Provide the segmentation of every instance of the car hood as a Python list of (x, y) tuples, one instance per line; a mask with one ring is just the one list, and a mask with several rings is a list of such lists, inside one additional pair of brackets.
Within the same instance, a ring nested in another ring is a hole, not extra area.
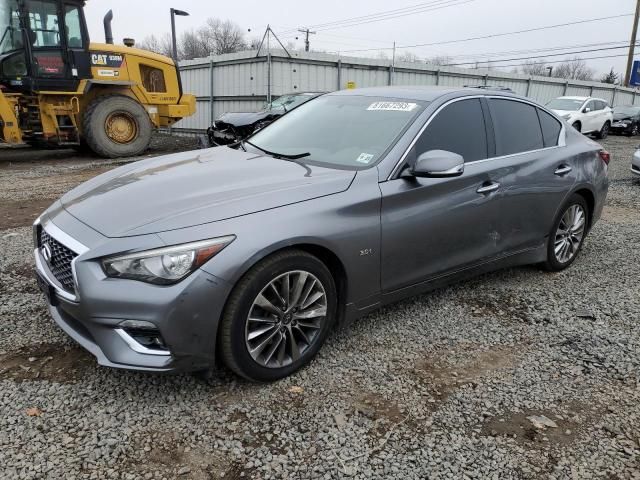
[(628, 114), (618, 113), (614, 113), (613, 115), (613, 119), (616, 120), (631, 120), (632, 118), (632, 116)]
[(269, 117), (280, 116), (283, 112), (271, 110), (265, 110), (258, 112), (232, 112), (223, 114), (216, 122), (223, 122), (238, 127), (251, 125), (258, 121), (263, 120)]
[(107, 237), (123, 237), (161, 232), (214, 222), (338, 193), (348, 189), (355, 175), (353, 171), (317, 167), (236, 150), (225, 146), (153, 158), (121, 167), (101, 175), (75, 188), (61, 198), (62, 207), (76, 218)]

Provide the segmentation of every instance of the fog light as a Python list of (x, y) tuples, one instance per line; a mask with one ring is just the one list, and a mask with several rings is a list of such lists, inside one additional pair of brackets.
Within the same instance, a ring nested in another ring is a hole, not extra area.
[(161, 334), (156, 325), (148, 321), (134, 320), (125, 320), (118, 325), (116, 331), (134, 351), (139, 353), (159, 355), (166, 355), (170, 354)]

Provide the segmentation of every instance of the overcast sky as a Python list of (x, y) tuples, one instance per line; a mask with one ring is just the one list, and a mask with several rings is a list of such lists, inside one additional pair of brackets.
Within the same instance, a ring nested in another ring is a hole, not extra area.
[[(465, 0), (469, 3), (351, 27), (322, 30), (311, 37), (312, 49), (344, 52), (348, 50), (390, 47), (395, 40), (399, 46), (428, 43), (473, 37), (595, 18), (633, 13), (636, 0)], [(173, 7), (188, 11), (191, 17), (177, 17), (177, 32), (199, 27), (208, 17), (233, 20), (251, 37), (261, 36), (268, 22), (276, 32), (285, 32), (294, 28), (310, 26), (427, 3), (414, 0), (351, 2), (340, 0), (324, 0), (311, 2), (286, 0), (258, 1), (155, 0), (151, 2), (139, 0), (88, 0), (86, 12), (93, 41), (104, 41), (102, 18), (110, 7), (114, 12), (113, 30), (118, 43), (126, 36), (140, 40), (149, 35), (170, 32), (169, 8)], [(421, 57), (448, 55), (458, 62), (470, 61), (460, 55), (482, 54), (481, 59), (493, 58), (496, 64), (514, 64), (523, 62), (499, 60), (556, 52), (521, 53), (498, 55), (494, 53), (560, 47), (579, 46), (568, 51), (611, 47), (611, 42), (629, 42), (633, 16), (619, 18), (528, 33), (452, 44), (398, 50), (398, 52), (410, 51)], [(589, 65), (601, 73), (613, 68), (619, 72), (624, 71), (627, 50), (620, 49), (583, 53), (581, 57), (618, 55), (614, 58), (589, 60)], [(294, 41), (299, 48), (303, 48), (302, 34), (282, 33), (283, 41)], [(377, 52), (352, 53), (348, 55), (375, 56)], [(563, 56), (545, 59), (549, 61), (562, 60)], [(607, 42), (607, 45), (582, 46)]]

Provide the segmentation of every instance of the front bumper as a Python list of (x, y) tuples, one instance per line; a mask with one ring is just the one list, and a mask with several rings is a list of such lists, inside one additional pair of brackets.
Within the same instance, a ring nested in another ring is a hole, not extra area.
[(633, 125), (631, 124), (626, 124), (619, 122), (614, 122), (611, 126), (609, 131), (613, 134), (623, 135), (627, 135), (631, 133), (632, 131)]
[[(41, 225), (37, 222), (34, 229), (44, 228), (50, 236), (67, 245), (73, 241), (78, 257), (72, 262), (75, 291), (65, 290), (51, 272), (40, 248), (35, 249), (36, 270), (49, 299), (49, 310), (54, 320), (70, 337), (95, 356), (100, 365), (123, 369), (162, 372), (191, 371), (213, 367), (215, 363), (215, 351), (217, 327), (230, 288), (229, 284), (202, 270), (198, 270), (181, 282), (170, 286), (157, 286), (137, 281), (107, 278), (97, 260), (91, 258), (91, 250), (63, 232), (48, 219)], [(123, 322), (130, 320), (154, 326), (152, 333), (162, 339), (163, 346), (150, 348), (138, 341), (134, 331), (123, 327)]]

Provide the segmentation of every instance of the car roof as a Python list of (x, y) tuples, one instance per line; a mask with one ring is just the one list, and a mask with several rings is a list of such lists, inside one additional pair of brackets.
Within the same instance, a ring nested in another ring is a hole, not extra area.
[(493, 95), (510, 96), (518, 97), (503, 90), (495, 90), (460, 87), (456, 88), (431, 86), (386, 86), (384, 87), (371, 87), (355, 89), (342, 90), (328, 94), (331, 95), (383, 97), (411, 100), (425, 101), (430, 102), (447, 95), (459, 93), (463, 93), (467, 95), (476, 95), (489, 96)]

